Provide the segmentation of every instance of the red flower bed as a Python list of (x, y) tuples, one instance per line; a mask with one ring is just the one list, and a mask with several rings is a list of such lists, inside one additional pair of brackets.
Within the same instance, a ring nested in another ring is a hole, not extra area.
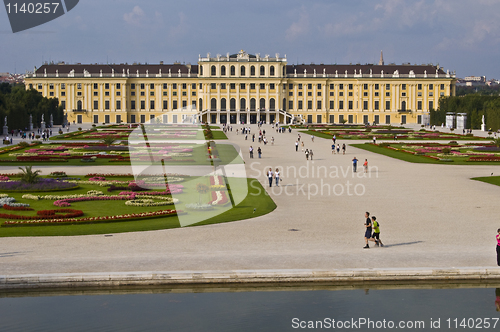
[(18, 211), (30, 211), (34, 210), (32, 208), (19, 206), (19, 207), (7, 205), (6, 203), (5, 205), (4, 203), (3, 208), (7, 210)]
[[(78, 217), (83, 216), (83, 211), (79, 210), (69, 209), (58, 209), (54, 210), (47, 210), (37, 211), (37, 216), (26, 216), (10, 214), (0, 214), (0, 218), (13, 219), (27, 220), (50, 219), (63, 219), (74, 218)], [(65, 214), (58, 214), (60, 213), (67, 213)]]
[(475, 156), (477, 157), (471, 157), (466, 161), (475, 162), (479, 162), (483, 161), (490, 162), (498, 162), (500, 161), (500, 157), (495, 157), (491, 156), (485, 157), (479, 156)]

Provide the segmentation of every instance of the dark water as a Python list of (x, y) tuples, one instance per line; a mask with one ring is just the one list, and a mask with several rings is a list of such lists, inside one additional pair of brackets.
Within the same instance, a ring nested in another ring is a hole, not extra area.
[[(363, 288), (344, 290), (326, 286), (322, 287), (225, 289), (183, 289), (128, 290), (124, 295), (122, 289), (105, 294), (101, 292), (31, 293), (0, 293), (0, 331), (218, 331), (288, 331), (307, 330), (299, 328), (302, 320), (302, 327), (312, 323), (316, 328), (311, 330), (354, 330), (361, 331), (374, 330), (389, 331), (389, 320), (397, 326), (402, 320), (407, 327), (396, 330), (409, 330), (408, 325), (413, 325), (412, 330), (428, 331), (445, 330), (500, 330), (499, 313), (496, 309), (496, 286), (486, 285), (462, 285), (457, 288), (445, 289), (424, 287), (415, 289), (402, 288), (398, 289)], [(337, 324), (367, 321), (363, 326), (359, 324), (349, 329), (328, 327), (334, 318)], [(424, 322), (418, 327), (416, 321)], [(322, 321), (323, 329), (320, 324), (315, 321)], [(367, 325), (370, 319), (373, 325)]]

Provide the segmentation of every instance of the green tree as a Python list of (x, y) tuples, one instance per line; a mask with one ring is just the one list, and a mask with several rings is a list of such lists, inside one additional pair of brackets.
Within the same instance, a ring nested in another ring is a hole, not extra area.
[(32, 166), (26, 166), (25, 168), (19, 167), (19, 168), (22, 172), (21, 181), (24, 182), (32, 184), (38, 182), (39, 180), (39, 173), (41, 173), (41, 170), (32, 171)]

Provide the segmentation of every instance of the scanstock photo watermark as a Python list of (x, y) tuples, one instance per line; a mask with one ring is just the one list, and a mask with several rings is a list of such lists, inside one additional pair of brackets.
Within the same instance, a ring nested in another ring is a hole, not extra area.
[[(212, 140), (205, 139), (206, 128), (199, 123), (196, 116), (183, 116), (182, 123), (166, 123), (165, 118), (159, 117), (153, 118), (146, 123), (141, 124), (131, 132), (128, 139), (129, 155), (136, 184), (142, 188), (154, 190), (159, 193), (170, 191), (176, 211), (183, 211), (177, 215), (182, 228), (217, 216), (235, 207), (247, 197), (248, 191), (248, 183), (245, 167), (239, 146), (229, 143), (217, 143)], [(207, 203), (206, 197), (211, 197), (211, 201)]]
[[(250, 168), (249, 177), (253, 178), (262, 179), (266, 178), (269, 182), (267, 191), (276, 196), (282, 195), (291, 196), (303, 196), (310, 200), (318, 196), (364, 196), (367, 190), (364, 181), (371, 179), (378, 179), (378, 167), (374, 166), (358, 169), (355, 173), (351, 166), (325, 165), (316, 166), (314, 161), (308, 161), (305, 165), (299, 166), (272, 166), (256, 161), (249, 165)], [(260, 194), (259, 190), (251, 182), (250, 186)]]
[(65, 14), (74, 8), (79, 2), (79, 0), (67, 0), (35, 1), (13, 0), (4, 0), (5, 6), (13, 33), (15, 33), (29, 29), (43, 24), (53, 20)]

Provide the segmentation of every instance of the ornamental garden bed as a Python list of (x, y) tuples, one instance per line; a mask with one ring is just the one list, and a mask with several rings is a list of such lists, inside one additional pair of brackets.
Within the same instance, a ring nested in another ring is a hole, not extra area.
[[(9, 208), (0, 208), (0, 237), (13, 236), (45, 236), (101, 234), (174, 228), (180, 227), (178, 214), (195, 214), (200, 212), (186, 209), (186, 205), (193, 203), (190, 193), (198, 197), (194, 183), (203, 180), (209, 190), (201, 196), (201, 202), (206, 205), (211, 204), (216, 211), (229, 203), (229, 191), (220, 189), (221, 178), (211, 180), (207, 177), (185, 182), (184, 179), (194, 179), (190, 177), (182, 177), (178, 174), (169, 176), (169, 178), (180, 178), (179, 182), (169, 183), (169, 187), (142, 191), (125, 190), (109, 192), (107, 190), (114, 182), (130, 189), (137, 184), (132, 177), (112, 174), (88, 174), (89, 177), (67, 175), (69, 179), (80, 187), (70, 190), (49, 193), (28, 193), (10, 192), (0, 196), (2, 201), (9, 204)], [(215, 217), (202, 221), (199, 225), (252, 218), (271, 212), (276, 206), (257, 181), (250, 185), (250, 179), (237, 179), (242, 185), (244, 180), (249, 190), (247, 197), (237, 206)], [(160, 176), (151, 176), (152, 181), (160, 181)]]
[(419, 163), (442, 163), (460, 165), (500, 165), (500, 149), (496, 148), (493, 144), (466, 144), (462, 145), (452, 142), (445, 144), (435, 143), (431, 144), (413, 143), (389, 143), (385, 142), (380, 144), (373, 144), (369, 143), (363, 144), (353, 144), (352, 146), (405, 161)]

